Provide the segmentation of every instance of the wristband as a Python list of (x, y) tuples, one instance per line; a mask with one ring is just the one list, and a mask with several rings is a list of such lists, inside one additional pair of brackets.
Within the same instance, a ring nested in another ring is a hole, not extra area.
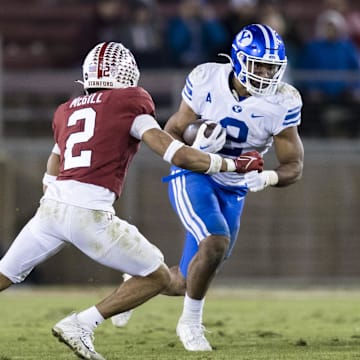
[(172, 163), (172, 159), (175, 154), (179, 149), (185, 145), (185, 144), (177, 140), (173, 140), (169, 145), (164, 154), (163, 157), (164, 160), (171, 164)]
[(219, 155), (210, 153), (207, 154), (210, 156), (210, 165), (208, 169), (205, 173), (210, 175), (213, 174), (220, 172), (222, 166), (222, 162), (223, 158)]
[(45, 172), (42, 180), (43, 185), (49, 186), (48, 185), (56, 180), (57, 176), (51, 175), (50, 175)]
[(227, 165), (227, 170), (228, 172), (232, 172), (236, 171), (236, 166), (234, 160), (229, 158), (224, 158), (225, 161)]

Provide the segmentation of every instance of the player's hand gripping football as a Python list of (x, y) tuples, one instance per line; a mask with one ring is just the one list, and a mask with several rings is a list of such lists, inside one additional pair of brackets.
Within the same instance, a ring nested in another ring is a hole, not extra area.
[(207, 124), (203, 123), (199, 128), (195, 139), (192, 147), (205, 152), (211, 153), (215, 153), (222, 149), (225, 143), (226, 139), (226, 129), (221, 126), (220, 124), (216, 124), (211, 133), (208, 137), (204, 134), (207, 128)]
[(264, 161), (260, 154), (256, 151), (249, 151), (251, 152), (246, 152), (242, 154), (234, 160), (236, 168), (236, 172), (241, 173), (245, 173), (253, 171), (261, 172), (263, 171)]

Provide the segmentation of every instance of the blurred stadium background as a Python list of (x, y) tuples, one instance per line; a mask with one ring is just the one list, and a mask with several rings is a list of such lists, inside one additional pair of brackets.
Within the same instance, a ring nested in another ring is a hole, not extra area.
[[(360, 238), (358, 228), (360, 216), (360, 101), (341, 96), (336, 102), (325, 100), (315, 103), (304, 101), (303, 124), (300, 129), (305, 148), (305, 166), (303, 180), (287, 189), (271, 189), (248, 196), (238, 242), (232, 257), (219, 273), (219, 279), (246, 279), (252, 281), (263, 280), (314, 283), (339, 283), (358, 280), (360, 273)], [(47, 157), (52, 146), (51, 127), (52, 114), (58, 104), (69, 97), (81, 93), (81, 87), (73, 81), (81, 78), (81, 62), (88, 50), (98, 41), (105, 24), (99, 20), (99, 6), (110, 4), (131, 19), (133, 1), (29, 0), (0, 0), (0, 135), (0, 255), (4, 253), (18, 232), (34, 213), (42, 193), (42, 178)], [(170, 266), (176, 263), (181, 252), (183, 231), (168, 202), (166, 185), (160, 180), (168, 171), (168, 165), (143, 146), (130, 171), (123, 197), (116, 204), (118, 215), (136, 225), (148, 238), (162, 249)], [(177, 107), (185, 77), (190, 67), (165, 61), (166, 48), (161, 48), (152, 58), (140, 57), (141, 85), (151, 93), (157, 106), (158, 117), (162, 124)], [(64, 284), (109, 283), (118, 282), (120, 274), (95, 264), (72, 248), (68, 249), (37, 268), (27, 281), (44, 284)], [(312, 36), (317, 15), (322, 9), (322, 3), (309, 0), (279, 0), (275, 1), (256, 1), (256, 7), (272, 4), (290, 27), (289, 41), (296, 30), (303, 41)], [(156, 8), (156, 19), (164, 21), (178, 12), (181, 1), (149, 1), (145, 4)], [(288, 77), (295, 84), (320, 76), (315, 72), (299, 70), (293, 67)], [(212, 5), (219, 18), (226, 15), (235, 1), (209, 1), (205, 5)], [(337, 73), (351, 82), (359, 80), (360, 72)], [(352, 1), (352, 12), (360, 11), (360, 1)], [(274, 161), (271, 152), (266, 158), (269, 167)], [(252, 1), (239, 0), (240, 4)]]

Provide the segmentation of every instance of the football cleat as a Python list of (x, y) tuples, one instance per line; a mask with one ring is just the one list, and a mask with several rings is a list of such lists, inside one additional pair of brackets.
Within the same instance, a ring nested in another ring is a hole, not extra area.
[(130, 310), (113, 316), (111, 318), (112, 324), (117, 327), (125, 327), (130, 319), (132, 314), (132, 310)]
[(105, 360), (105, 358), (100, 354), (96, 352), (93, 343), (94, 338), (93, 331), (84, 324), (78, 321), (76, 313), (73, 313), (60, 321), (53, 327), (52, 331), (53, 335), (59, 339), (59, 341), (65, 343), (79, 358), (93, 360)]
[(186, 323), (180, 320), (177, 325), (176, 332), (178, 336), (183, 344), (184, 348), (189, 351), (212, 351), (212, 347), (204, 336), (205, 328), (202, 324), (198, 324)]

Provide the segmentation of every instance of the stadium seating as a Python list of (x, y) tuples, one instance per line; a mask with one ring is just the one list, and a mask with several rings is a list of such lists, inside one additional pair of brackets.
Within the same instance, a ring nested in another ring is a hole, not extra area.
[(3, 47), (3, 65), (5, 69), (57, 67), (59, 68), (72, 66), (77, 63), (85, 51), (91, 46), (94, 40), (96, 15), (94, 4), (90, 2), (63, 3), (16, 0), (3, 3), (0, 9), (0, 31)]

